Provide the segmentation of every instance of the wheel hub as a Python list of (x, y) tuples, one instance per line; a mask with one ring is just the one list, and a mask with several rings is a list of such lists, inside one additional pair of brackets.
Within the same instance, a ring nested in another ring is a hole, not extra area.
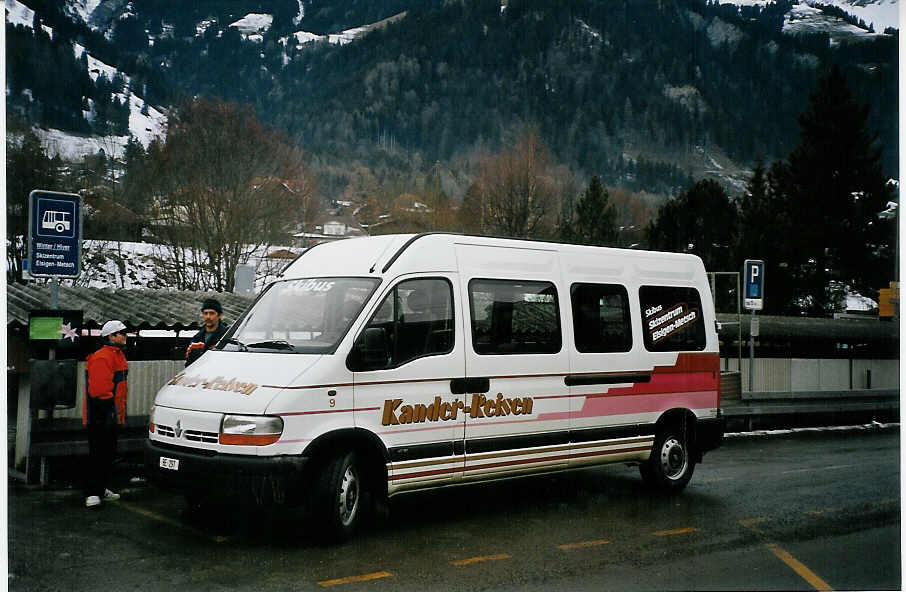
[(357, 511), (359, 496), (359, 482), (352, 466), (346, 468), (341, 483), (339, 494), (339, 504), (340, 518), (343, 524), (347, 525), (351, 524)]
[(688, 462), (686, 451), (682, 443), (674, 437), (666, 440), (661, 450), (660, 458), (662, 467), (665, 475), (668, 479), (676, 480), (682, 477), (685, 472)]

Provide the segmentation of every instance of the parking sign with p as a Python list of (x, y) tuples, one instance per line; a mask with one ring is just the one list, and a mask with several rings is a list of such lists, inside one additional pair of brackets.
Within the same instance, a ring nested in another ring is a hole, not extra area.
[(744, 265), (744, 309), (756, 311), (763, 309), (764, 287), (764, 277), (765, 265), (763, 260), (745, 260)]

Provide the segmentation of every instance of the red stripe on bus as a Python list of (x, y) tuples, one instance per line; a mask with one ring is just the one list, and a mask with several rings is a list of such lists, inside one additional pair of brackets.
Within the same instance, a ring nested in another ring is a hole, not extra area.
[(372, 407), (368, 408), (361, 408), (339, 409), (322, 410), (314, 411), (307, 411), (289, 412), (277, 413), (276, 415), (283, 417), (291, 416), (310, 415), (319, 414), (352, 412), (380, 410), (380, 407)]

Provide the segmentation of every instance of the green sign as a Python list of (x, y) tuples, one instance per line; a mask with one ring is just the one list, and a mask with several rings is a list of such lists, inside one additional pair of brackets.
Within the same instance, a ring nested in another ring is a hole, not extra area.
[(63, 321), (63, 317), (39, 317), (32, 318), (29, 327), (29, 339), (34, 340), (58, 340), (61, 336)]
[(81, 334), (83, 319), (83, 310), (54, 310), (31, 310), (29, 317), (29, 340), (47, 342), (51, 345), (64, 348), (80, 346)]

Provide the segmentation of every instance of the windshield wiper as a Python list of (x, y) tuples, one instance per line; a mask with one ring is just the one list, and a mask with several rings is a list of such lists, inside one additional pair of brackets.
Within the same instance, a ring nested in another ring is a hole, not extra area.
[(296, 352), (296, 348), (289, 342), (285, 340), (269, 340), (250, 344), (248, 344), (248, 347), (253, 348), (278, 349)]
[(224, 343), (226, 344), (230, 344), (238, 346), (239, 350), (244, 352), (248, 352), (248, 346), (244, 343), (234, 338), (227, 338)]

